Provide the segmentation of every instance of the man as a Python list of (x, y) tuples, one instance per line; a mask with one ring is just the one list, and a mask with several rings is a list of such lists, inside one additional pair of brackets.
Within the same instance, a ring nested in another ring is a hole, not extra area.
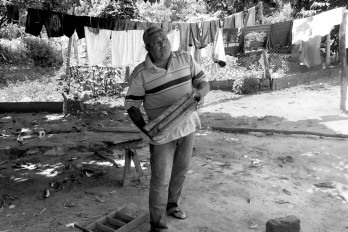
[[(154, 119), (183, 96), (189, 93), (200, 105), (203, 101), (203, 97), (207, 94), (210, 89), (209, 84), (203, 72), (200, 67), (193, 59), (190, 54), (184, 51), (180, 51), (172, 52), (170, 43), (165, 32), (160, 28), (155, 26), (151, 26), (144, 32), (143, 39), (148, 53), (144, 62), (138, 65), (132, 73), (131, 77), (130, 86), (126, 96), (125, 107), (132, 121), (144, 134), (148, 135), (143, 128), (146, 124), (139, 109), (139, 107), (143, 104), (147, 116), (150, 121)], [(193, 112), (176, 127), (163, 137), (159, 139), (153, 138), (149, 138), (150, 142), (150, 155), (151, 175), (149, 197), (149, 203), (151, 231), (169, 231), (166, 222), (166, 214), (181, 219), (186, 219), (186, 214), (183, 210), (179, 208), (178, 204), (186, 174), (188, 170), (192, 152), (196, 127), (200, 127), (200, 122), (197, 112)]]

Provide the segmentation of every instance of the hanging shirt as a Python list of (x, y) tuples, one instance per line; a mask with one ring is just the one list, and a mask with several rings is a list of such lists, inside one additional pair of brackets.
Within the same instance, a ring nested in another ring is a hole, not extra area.
[(301, 53), (300, 57), (300, 61), (309, 68), (315, 66), (320, 65), (321, 63), (320, 46), (321, 40), (321, 36), (316, 36), (312, 38), (311, 38), (307, 41), (303, 41), (299, 42), (299, 49)]
[(116, 67), (120, 67), (132, 65), (137, 64), (144, 61), (147, 53), (143, 40), (143, 36), (144, 30), (130, 30), (126, 31), (112, 31), (111, 40), (111, 50), (112, 66)]
[(239, 12), (239, 13), (234, 14), (235, 20), (235, 28), (243, 28), (244, 26), (244, 17), (243, 12)]
[(167, 35), (169, 42), (170, 40), (171, 45), (171, 49), (172, 51), (176, 51), (179, 50), (180, 46), (180, 31), (177, 29), (173, 29), (175, 30), (170, 31)]
[(14, 5), (6, 5), (7, 11), (7, 23), (9, 23), (18, 24), (19, 22), (19, 7)]
[(247, 18), (246, 25), (248, 27), (257, 25), (256, 24), (256, 9), (257, 8), (253, 7), (249, 9), (248, 8), (248, 12), (246, 18)]
[(110, 44), (110, 42), (111, 30), (100, 29), (98, 30), (90, 30), (94, 28), (84, 27), (84, 31), (86, 40), (87, 53), (90, 67), (91, 66), (101, 64), (105, 65), (106, 63), (106, 58), (109, 50)]
[(224, 29), (230, 29), (235, 27), (235, 17), (236, 16), (232, 15), (227, 17), (224, 19)]
[(222, 67), (226, 66), (226, 59), (224, 47), (223, 40), (223, 29), (221, 28), (219, 28), (216, 34), (214, 39), (213, 50), (213, 57), (212, 57), (215, 63), (217, 63)]
[(312, 31), (311, 37), (320, 36), (324, 36), (330, 33), (330, 32), (336, 24), (337, 25), (341, 24), (341, 23), (343, 19), (343, 12), (344, 8), (343, 7), (339, 7), (319, 14), (314, 16), (313, 15), (312, 28), (313, 26)]

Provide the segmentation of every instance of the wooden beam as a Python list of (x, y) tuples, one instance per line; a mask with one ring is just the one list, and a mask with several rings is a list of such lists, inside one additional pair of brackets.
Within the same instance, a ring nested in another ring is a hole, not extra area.
[(341, 93), (340, 110), (346, 113), (347, 113), (348, 109), (347, 104), (347, 97), (348, 77), (347, 57), (346, 46), (346, 29), (348, 13), (348, 9), (347, 11), (346, 9), (343, 15), (343, 19), (342, 22), (340, 26), (339, 39), (339, 49), (341, 65)]
[(325, 137), (344, 138), (348, 138), (348, 135), (342, 134), (330, 134), (317, 132), (305, 131), (300, 131), (282, 130), (272, 129), (252, 128), (240, 128), (220, 127), (212, 127), (212, 130), (216, 130), (221, 131), (228, 133), (251, 133), (258, 132), (265, 133), (269, 133), (274, 134), (272, 133), (285, 134), (294, 134), (311, 135)]

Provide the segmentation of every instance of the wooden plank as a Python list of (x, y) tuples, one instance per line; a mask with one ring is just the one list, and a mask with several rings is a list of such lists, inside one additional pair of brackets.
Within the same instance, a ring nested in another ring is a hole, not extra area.
[(102, 132), (111, 132), (128, 133), (140, 133), (140, 130), (138, 128), (132, 127), (102, 127), (98, 128), (94, 128), (95, 131)]
[(103, 232), (115, 232), (115, 230), (105, 225), (98, 222), (96, 222), (96, 229), (97, 229)]
[(156, 137), (161, 137), (165, 135), (170, 130), (174, 127), (176, 126), (190, 114), (196, 110), (197, 108), (198, 103), (197, 102), (193, 100), (193, 102), (183, 112), (177, 117), (172, 121), (164, 126), (158, 133), (153, 136)]
[(346, 42), (346, 26), (347, 22), (348, 12), (347, 10), (345, 10), (342, 22), (340, 26), (339, 39), (339, 50), (341, 65), (341, 95), (340, 108), (343, 112), (347, 112), (348, 110), (347, 101), (348, 73), (347, 61)]
[(115, 216), (114, 218), (123, 220), (127, 222), (129, 222), (135, 219), (135, 218), (121, 212), (117, 211)]
[(119, 228), (127, 224), (123, 222), (116, 219), (112, 217), (108, 216), (107, 218), (107, 222), (112, 225), (119, 227)]
[(330, 134), (317, 132), (305, 131), (300, 131), (282, 130), (272, 129), (252, 128), (239, 128), (221, 127), (212, 127), (212, 130), (216, 130), (225, 132), (230, 133), (251, 133), (255, 132), (268, 133), (290, 134), (294, 134), (311, 135), (325, 137), (345, 138), (348, 138), (348, 135), (344, 134)]
[[(1, 102), (0, 105), (0, 113), (6, 113), (15, 112), (22, 113), (41, 112), (58, 113), (62, 113), (63, 111), (63, 102)], [(75, 102), (71, 103), (79, 107), (79, 102)]]
[(147, 214), (143, 214), (139, 216), (133, 220), (128, 223), (124, 226), (116, 230), (115, 232), (128, 232), (144, 222), (145, 222), (146, 218), (147, 218)]
[(178, 108), (171, 112), (170, 113), (167, 117), (155, 126), (152, 130), (147, 133), (152, 137), (159, 133), (160, 130), (170, 123), (176, 118), (180, 116), (187, 108), (195, 102), (195, 101), (193, 98), (189, 97), (184, 103), (180, 104)]
[(142, 128), (148, 132), (152, 129), (169, 115), (181, 105), (187, 100), (191, 97), (189, 96), (191, 95), (187, 94), (181, 98), (175, 103), (165, 110), (163, 113), (153, 120), (146, 125)]

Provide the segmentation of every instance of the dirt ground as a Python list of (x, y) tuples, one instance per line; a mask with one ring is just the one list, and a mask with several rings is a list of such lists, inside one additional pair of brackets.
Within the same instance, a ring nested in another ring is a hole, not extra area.
[[(212, 129), (216, 127), (236, 127), (318, 132), (330, 134), (348, 134), (348, 115), (341, 113), (339, 109), (340, 95), (339, 79), (321, 79), (315, 82), (287, 89), (247, 96), (237, 95), (231, 92), (211, 91), (205, 99), (205, 104), (199, 111), (202, 121), (202, 130), (197, 131), (196, 141), (190, 169), (188, 173), (181, 200), (182, 208), (187, 211), (188, 216), (186, 220), (169, 219), (170, 232), (242, 232), (247, 231), (264, 232), (267, 220), (295, 214), (301, 221), (302, 232), (348, 232), (348, 139), (308, 135), (289, 135), (277, 133), (226, 133)], [(3, 149), (5, 144), (12, 146), (16, 152), (11, 153), (9, 159), (0, 156), (0, 232), (52, 232), (79, 231), (68, 227), (70, 223), (77, 222), (81, 225), (86, 226), (120, 207), (125, 206), (124, 212), (134, 217), (148, 212), (149, 152), (146, 146), (139, 150), (142, 166), (146, 176), (144, 185), (135, 178), (128, 186), (121, 186), (124, 161), (124, 150), (114, 150), (107, 156), (115, 159), (121, 168), (115, 168), (108, 162), (87, 152), (93, 143), (102, 137), (101, 133), (94, 134), (86, 129), (101, 124), (105, 126), (129, 125), (129, 121), (123, 111), (100, 105), (89, 108), (93, 117), (71, 115), (65, 118), (60, 115), (30, 114), (11, 114), (1, 115), (0, 127), (4, 134), (0, 139)], [(49, 133), (67, 136), (65, 142), (70, 144), (76, 139), (80, 142), (79, 146), (60, 150), (58, 145), (53, 152), (42, 148), (38, 141), (26, 150), (16, 150), (15, 134), (22, 128), (27, 128), (33, 131), (43, 128)], [(131, 231), (137, 232), (150, 230), (148, 220)], [(92, 139), (91, 143), (81, 143), (87, 139)]]

